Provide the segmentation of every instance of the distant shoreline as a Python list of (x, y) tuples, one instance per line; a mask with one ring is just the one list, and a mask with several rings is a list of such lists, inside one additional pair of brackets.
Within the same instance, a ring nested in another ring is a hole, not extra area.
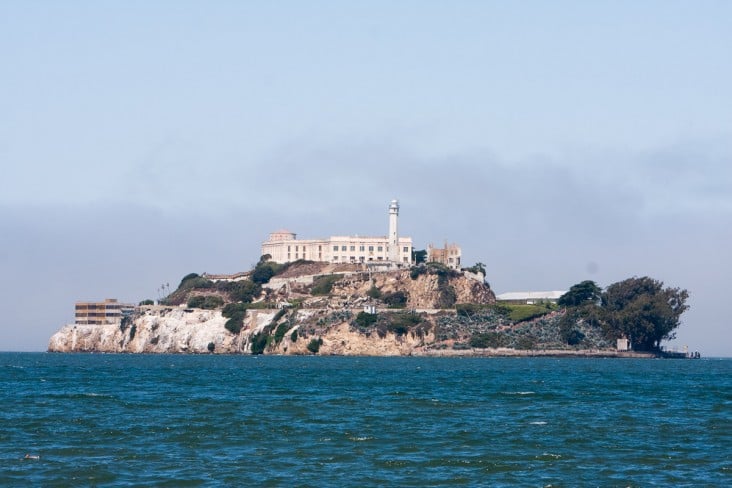
[(492, 349), (474, 349), (433, 349), (415, 352), (413, 356), (438, 357), (544, 357), (567, 358), (643, 358), (652, 359), (660, 357), (658, 354), (650, 352), (620, 351), (608, 350), (563, 350), (559, 349), (555, 350), (524, 350), (504, 348)]

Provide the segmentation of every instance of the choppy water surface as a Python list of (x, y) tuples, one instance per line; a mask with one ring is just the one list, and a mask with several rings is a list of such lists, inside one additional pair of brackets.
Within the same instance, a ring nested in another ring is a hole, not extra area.
[[(85, 355), (0, 354), (0, 486), (136, 485), (173, 486), (446, 486), (565, 486), (732, 485), (732, 360), (503, 359)], [(41, 459), (21, 459), (28, 453)]]

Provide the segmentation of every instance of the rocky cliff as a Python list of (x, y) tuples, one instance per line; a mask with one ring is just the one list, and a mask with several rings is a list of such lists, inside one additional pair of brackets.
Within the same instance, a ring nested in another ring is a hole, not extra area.
[[(117, 325), (66, 325), (51, 337), (48, 348), (52, 352), (180, 353), (251, 353), (253, 341), (259, 341), (261, 352), (276, 354), (311, 354), (316, 351), (321, 354), (356, 355), (410, 355), (446, 345), (436, 339), (437, 317), (454, 315), (454, 309), (450, 310), (455, 303), (491, 304), (495, 302), (494, 294), (481, 278), (447, 270), (413, 272), (402, 270), (370, 274), (358, 269), (325, 267), (309, 264), (305, 268), (309, 274), (290, 269), (264, 288), (259, 299), (289, 307), (284, 310), (251, 308), (245, 311), (240, 330), (233, 332), (225, 327), (227, 319), (220, 310), (204, 310), (184, 306), (140, 306), (129, 319)], [(366, 325), (357, 323), (356, 318), (366, 304), (378, 308), (378, 319)], [(323, 276), (333, 277), (329, 290), (323, 295), (313, 296), (315, 283)], [(205, 283), (200, 291), (193, 289), (176, 291), (179, 297), (185, 290), (187, 300), (198, 294), (209, 296), (214, 288)], [(390, 309), (384, 300), (397, 300), (397, 309)], [(289, 308), (290, 302), (296, 302), (296, 306)]]

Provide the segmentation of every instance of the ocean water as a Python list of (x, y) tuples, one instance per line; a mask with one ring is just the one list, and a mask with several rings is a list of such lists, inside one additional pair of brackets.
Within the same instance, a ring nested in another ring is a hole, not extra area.
[(649, 486), (732, 486), (732, 359), (675, 360), (505, 358), (383, 358), (127, 355), (2, 353), (0, 365), (0, 486)]

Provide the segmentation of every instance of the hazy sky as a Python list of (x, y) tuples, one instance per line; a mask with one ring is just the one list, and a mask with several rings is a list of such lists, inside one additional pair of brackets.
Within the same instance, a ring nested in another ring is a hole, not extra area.
[(188, 272), (226, 273), (247, 270), (259, 257), (259, 245), (269, 232), (285, 226), (305, 238), (339, 234), (386, 235), (388, 200), (400, 198), (400, 233), (412, 236), (418, 249), (447, 240), (461, 244), (465, 263), (485, 262), (495, 292), (563, 289), (588, 278), (604, 287), (627, 277), (648, 275), (692, 294), (676, 343), (709, 355), (732, 356), (728, 289), (732, 272), (732, 1), (491, 2), (487, 1), (284, 2), (0, 1), (0, 307), (0, 350), (44, 350), (52, 333), (73, 319), (73, 301), (113, 297), (134, 302), (155, 297), (162, 282), (175, 287)]

